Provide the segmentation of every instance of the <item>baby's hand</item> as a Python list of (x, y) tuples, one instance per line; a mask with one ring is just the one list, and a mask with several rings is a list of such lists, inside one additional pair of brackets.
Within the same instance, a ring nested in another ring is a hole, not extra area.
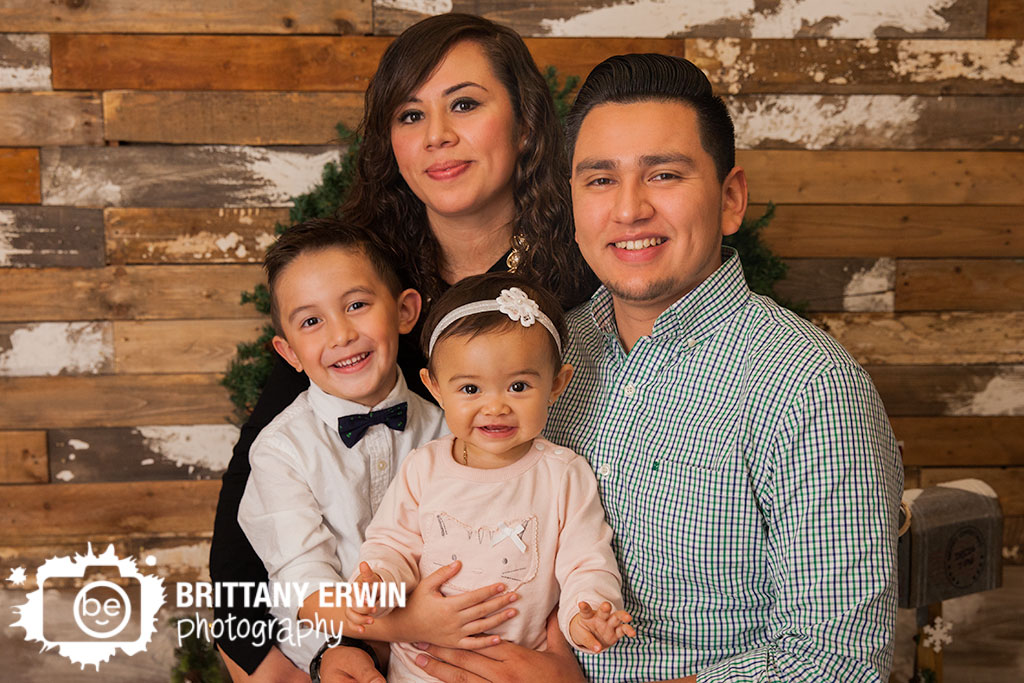
[(622, 610), (613, 613), (611, 603), (603, 602), (596, 611), (586, 602), (579, 602), (580, 612), (570, 621), (569, 628), (571, 638), (578, 647), (597, 653), (613, 645), (624, 635), (632, 638), (636, 636), (635, 629), (628, 624), (632, 619), (630, 614)]
[(370, 605), (357, 605), (355, 598), (358, 584), (384, 584), (383, 579), (371, 569), (366, 562), (361, 562), (359, 566), (360, 573), (352, 582), (352, 594), (345, 609), (346, 623), (356, 631), (360, 633), (364, 632), (364, 626), (374, 623), (372, 614), (376, 613), (377, 607)]

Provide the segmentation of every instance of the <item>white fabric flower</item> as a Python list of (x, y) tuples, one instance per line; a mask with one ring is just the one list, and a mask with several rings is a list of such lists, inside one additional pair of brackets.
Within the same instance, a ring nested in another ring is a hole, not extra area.
[(496, 300), (498, 304), (498, 310), (514, 321), (519, 321), (523, 327), (528, 327), (536, 322), (537, 316), (541, 314), (538, 304), (534, 301), (523, 291), (516, 286), (509, 289), (502, 290), (501, 294)]

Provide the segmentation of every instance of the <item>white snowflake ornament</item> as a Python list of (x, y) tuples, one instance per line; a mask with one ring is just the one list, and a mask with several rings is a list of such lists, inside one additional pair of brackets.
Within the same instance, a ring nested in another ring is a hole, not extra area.
[(924, 626), (923, 630), (926, 636), (923, 645), (931, 648), (935, 653), (940, 653), (944, 645), (948, 645), (952, 643), (951, 631), (953, 626), (952, 622), (945, 620), (942, 616), (937, 616), (933, 624)]

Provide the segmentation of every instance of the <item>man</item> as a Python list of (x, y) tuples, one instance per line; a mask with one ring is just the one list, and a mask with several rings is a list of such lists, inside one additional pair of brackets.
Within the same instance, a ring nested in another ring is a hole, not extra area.
[[(701, 70), (685, 60), (658, 55), (627, 55), (610, 58), (594, 69), (582, 87), (568, 120), (576, 237), (584, 256), (605, 286), (569, 316), (570, 345), (566, 359), (577, 372), (549, 418), (548, 436), (588, 457), (595, 470), (623, 576), (626, 607), (634, 616), (638, 637), (599, 654), (579, 657), (587, 678), (597, 681), (888, 681), (896, 605), (895, 559), (896, 519), (903, 478), (897, 448), (882, 405), (868, 376), (835, 341), (798, 317), (748, 290), (736, 252), (721, 249), (722, 236), (736, 232), (746, 209), (747, 187), (743, 170), (735, 166), (732, 121)], [(426, 670), (444, 680), (556, 680), (577, 676), (556, 631), (548, 631), (554, 653), (531, 653), (508, 643), (471, 653), (430, 647)]]

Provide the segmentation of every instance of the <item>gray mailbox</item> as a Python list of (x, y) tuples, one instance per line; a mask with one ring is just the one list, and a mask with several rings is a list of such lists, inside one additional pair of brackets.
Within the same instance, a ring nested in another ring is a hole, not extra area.
[(1002, 514), (996, 493), (985, 482), (975, 479), (964, 479), (925, 489), (912, 489), (904, 492), (903, 501), (909, 512), (909, 530), (900, 536), (898, 546), (899, 578), (899, 606), (903, 608), (918, 608), (952, 598), (995, 588), (1001, 586)]

